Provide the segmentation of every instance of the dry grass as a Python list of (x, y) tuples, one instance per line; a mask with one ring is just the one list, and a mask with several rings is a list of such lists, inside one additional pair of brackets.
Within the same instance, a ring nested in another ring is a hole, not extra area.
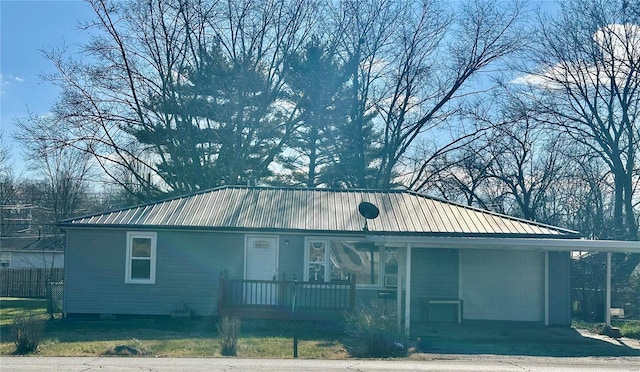
[[(218, 336), (212, 323), (208, 329), (199, 330), (188, 329), (191, 324), (182, 323), (187, 329), (183, 331), (168, 329), (176, 325), (142, 325), (133, 320), (119, 321), (100, 321), (90, 322), (84, 321), (54, 320), (49, 321), (37, 354), (41, 356), (81, 356), (126, 355), (128, 352), (116, 352), (116, 349), (125, 347), (137, 350), (139, 355), (165, 357), (216, 357), (221, 356)], [(264, 334), (260, 332), (253, 332), (239, 337), (237, 353), (238, 357), (265, 358), (293, 358), (293, 336), (285, 334), (281, 335)], [(317, 336), (317, 338), (300, 340), (298, 345), (300, 358), (340, 359), (346, 356), (340, 340)], [(1, 339), (0, 344), (0, 355), (8, 355), (13, 353), (15, 349), (13, 341)]]
[[(172, 318), (155, 318), (111, 320), (89, 320), (57, 319), (47, 321), (41, 343), (35, 355), (44, 356), (69, 356), (136, 355), (132, 350), (143, 356), (174, 357), (220, 357), (220, 349), (217, 328), (213, 319), (173, 319)], [(238, 344), (238, 356), (256, 358), (293, 358), (293, 333), (299, 332), (298, 354), (300, 358), (325, 359), (339, 359), (347, 357), (337, 332), (328, 332), (299, 324), (273, 325), (261, 323), (243, 325)], [(10, 327), (14, 318), (22, 315), (46, 313), (46, 302), (42, 300), (3, 298), (0, 302), (0, 355), (12, 355), (15, 351), (15, 345), (10, 338)]]

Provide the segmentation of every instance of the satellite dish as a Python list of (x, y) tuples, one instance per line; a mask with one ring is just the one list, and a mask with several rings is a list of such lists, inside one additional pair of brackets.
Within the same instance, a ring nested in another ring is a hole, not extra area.
[(374, 204), (367, 202), (361, 202), (358, 208), (359, 212), (364, 218), (369, 219), (375, 219), (379, 214), (379, 209)]
[(361, 215), (365, 218), (365, 224), (363, 228), (363, 231), (368, 231), (368, 220), (377, 218), (379, 215), (379, 211), (378, 207), (371, 203), (367, 202), (361, 202), (358, 207), (358, 210)]

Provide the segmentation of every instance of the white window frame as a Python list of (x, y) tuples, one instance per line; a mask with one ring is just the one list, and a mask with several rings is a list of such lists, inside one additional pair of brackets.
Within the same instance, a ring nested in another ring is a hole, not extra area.
[(0, 267), (11, 267), (11, 252), (1, 252), (0, 255)]
[[(384, 273), (383, 275), (384, 266), (383, 264), (384, 258), (383, 256), (384, 252), (380, 245), (376, 245), (376, 250), (378, 251), (374, 251), (374, 264), (377, 269), (378, 273), (378, 278), (377, 283), (373, 284), (369, 283), (358, 283), (356, 279), (356, 287), (360, 289), (371, 289), (378, 290), (384, 287), (383, 283)], [(378, 260), (379, 261), (375, 262), (375, 253), (378, 252)], [(359, 240), (359, 242), (366, 242), (363, 240)]]
[(330, 254), (330, 240), (325, 238), (305, 238), (304, 253), (304, 268), (303, 277), (304, 281), (310, 281), (309, 274), (309, 245), (314, 242), (323, 243), (325, 246), (324, 277), (325, 278), (324, 282), (327, 282), (327, 278), (330, 278), (329, 262)]
[[(394, 288), (394, 289), (398, 287), (399, 273), (400, 264), (399, 259), (399, 248), (394, 247), (382, 246), (381, 251), (385, 253), (381, 255), (382, 267), (381, 274), (383, 278), (381, 285), (384, 288)], [(394, 274), (390, 274), (386, 272), (386, 266), (388, 250), (395, 250), (397, 265), (398, 263), (398, 273)]]
[[(135, 231), (133, 232), (127, 232), (126, 260), (125, 275), (125, 283), (132, 284), (155, 284), (156, 278), (156, 263), (157, 241), (157, 232), (149, 232)], [(132, 243), (134, 238), (151, 239), (150, 268), (150, 279), (131, 279), (132, 261)]]

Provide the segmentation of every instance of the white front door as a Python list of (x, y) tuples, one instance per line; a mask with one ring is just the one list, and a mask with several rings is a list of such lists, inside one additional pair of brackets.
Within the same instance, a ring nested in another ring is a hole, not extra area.
[[(246, 240), (245, 257), (245, 279), (250, 280), (273, 280), (277, 279), (278, 271), (278, 238), (274, 236), (247, 236)], [(270, 283), (247, 283), (245, 290), (245, 295), (247, 299), (247, 303), (256, 304), (275, 304), (277, 297), (277, 286)]]

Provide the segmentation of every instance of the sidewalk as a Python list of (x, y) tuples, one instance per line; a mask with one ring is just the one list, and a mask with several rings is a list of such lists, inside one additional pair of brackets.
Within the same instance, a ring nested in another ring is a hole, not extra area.
[(361, 371), (365, 372), (392, 371), (494, 371), (507, 372), (536, 371), (547, 372), (551, 371), (578, 372), (640, 371), (640, 357), (612, 358), (592, 358), (509, 357), (490, 355), (448, 355), (439, 359), (427, 360), (360, 360), (356, 359), (342, 360), (267, 359), (207, 358), (99, 358), (53, 357), (49, 358), (33, 357), (1, 357), (0, 368), (3, 372), (78, 371), (122, 372), (133, 371), (155, 371), (160, 372), (187, 371), (192, 372), (225, 371), (253, 371), (280, 372), (307, 371), (311, 372), (340, 371)]

